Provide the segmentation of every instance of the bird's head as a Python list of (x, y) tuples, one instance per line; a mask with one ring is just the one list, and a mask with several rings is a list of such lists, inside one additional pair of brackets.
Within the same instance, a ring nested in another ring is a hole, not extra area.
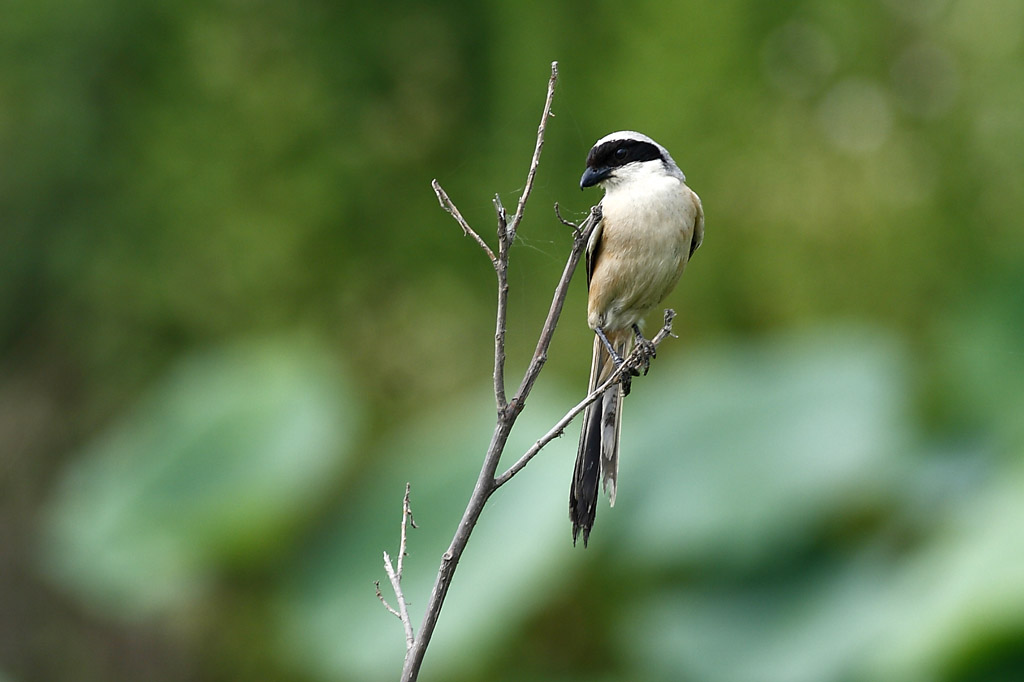
[(586, 168), (580, 180), (581, 189), (598, 184), (608, 190), (650, 177), (673, 177), (685, 182), (685, 177), (665, 148), (646, 135), (632, 131), (619, 131), (608, 135), (597, 141), (589, 152), (586, 163)]

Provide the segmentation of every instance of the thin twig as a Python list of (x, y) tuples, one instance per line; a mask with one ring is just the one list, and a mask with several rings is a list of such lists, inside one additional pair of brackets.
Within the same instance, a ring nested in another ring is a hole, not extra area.
[(506, 359), (505, 340), (507, 325), (508, 280), (507, 276), (509, 255), (508, 251), (511, 245), (507, 224), (507, 214), (499, 195), (495, 194), (493, 201), (497, 219), (497, 232), (499, 243), (499, 254), (494, 266), (497, 277), (497, 293), (493, 379), (497, 413), (499, 417), (505, 413), (507, 406), (504, 371)]
[(493, 265), (498, 261), (493, 252), (483, 239), (479, 235), (467, 222), (444, 190), (435, 178), (431, 184), (442, 208), (451, 214), (461, 227), (465, 235), (472, 236), (477, 243), (484, 251)]
[(580, 229), (580, 225), (566, 219), (561, 215), (559, 203), (555, 201), (554, 209), (556, 216), (561, 223), (567, 226), (574, 228), (574, 231), (578, 231)]
[[(507, 470), (495, 479), (495, 488), (502, 486), (526, 466), (533, 457), (552, 440), (561, 435), (565, 428), (573, 419), (614, 384), (621, 381), (626, 372), (634, 370), (640, 366), (643, 349), (638, 346), (610, 376), (604, 383), (597, 387), (583, 400), (571, 409), (543, 436)], [(672, 336), (672, 320), (676, 314), (671, 310), (666, 310), (664, 325), (651, 341), (655, 348), (668, 336)]]
[(585, 248), (589, 235), (601, 212), (595, 208), (592, 212), (585, 230), (574, 235), (574, 244), (560, 280), (538, 345), (538, 350), (528, 371), (533, 377), (524, 377), (523, 384), (504, 413), (499, 416), (474, 489), (448, 550), (444, 553), (438, 573), (414, 647), (408, 652), (402, 678), (402, 682), (412, 682), (417, 679), (419, 668), (433, 632), (453, 576), (474, 527), (487, 501), (496, 488), (494, 474), (513, 425), (523, 406), (546, 355), (553, 331), (568, 292), (568, 285)]
[(414, 636), (410, 618), (409, 617), (407, 605), (401, 585), (400, 579), (393, 565), (390, 555), (385, 551), (383, 553), (385, 569), (389, 579), (395, 592), (397, 601), (399, 605), (399, 616), (405, 630), (407, 651), (413, 647), (414, 643)]
[(551, 115), (551, 108), (558, 75), (557, 62), (552, 62), (551, 70), (545, 102), (537, 132), (535, 147), (524, 188), (518, 202), (516, 211), (509, 223), (499, 195), (495, 195), (494, 202), (498, 220), (499, 255), (495, 266), (498, 276), (498, 300), (496, 320), (494, 381), (496, 402), (498, 414), (502, 415), (507, 408), (504, 380), (505, 350), (505, 336), (507, 325), (507, 307), (508, 285), (507, 277), (508, 251), (514, 241), (519, 226), (523, 217), (527, 200), (531, 194), (544, 143), (547, 121)]
[(525, 186), (518, 203), (516, 212), (508, 228), (508, 233), (510, 240), (514, 240), (519, 225), (522, 220), (526, 203), (532, 190), (537, 169), (543, 145), (548, 118), (552, 116), (551, 109), (555, 87), (558, 75), (557, 62), (552, 62), (551, 69), (551, 75), (549, 80), (546, 99), (540, 123), (538, 129), (535, 147)]
[(407, 554), (407, 529), (409, 525), (416, 527), (412, 519), (410, 500), (410, 483), (407, 482), (403, 502), (402, 520), (401, 524), (399, 553), (397, 562), (393, 563), (391, 558), (387, 552), (383, 552), (384, 567), (395, 594), (398, 605), (397, 610), (389, 605), (381, 593), (379, 586), (379, 580), (375, 582), (378, 597), (387, 610), (398, 617), (402, 622), (406, 637), (407, 652), (413, 648), (415, 642), (412, 623), (408, 611), (408, 604), (401, 585), (404, 566), (404, 558)]
[(390, 605), (386, 600), (383, 595), (380, 589), (380, 585), (379, 581), (374, 581), (376, 591), (376, 595), (386, 609), (396, 617), (401, 619), (399, 612), (392, 607)]
[(555, 290), (549, 312), (542, 329), (536, 349), (518, 390), (511, 401), (517, 412), (522, 410), (525, 405), (525, 401), (547, 359), (547, 353), (566, 298), (571, 277), (586, 248), (590, 236), (601, 218), (601, 208), (594, 205), (588, 217), (574, 233), (574, 244), (560, 280)]
[(508, 232), (507, 228), (508, 224), (508, 219), (507, 212), (501, 201), (500, 195), (496, 193), (492, 201), (495, 208), (497, 221), (497, 230), (499, 239), (504, 239), (507, 243), (507, 236)]
[[(647, 358), (638, 347), (606, 382), (572, 410), (500, 477), (494, 477), (510, 433), (543, 366), (565, 301), (572, 276), (585, 251), (590, 236), (601, 218), (600, 206), (595, 206), (580, 225), (564, 220), (555, 208), (560, 221), (573, 228), (573, 246), (557, 286), (532, 359), (513, 398), (506, 403), (504, 377), (509, 252), (524, 214), (525, 206), (533, 187), (557, 80), (557, 62), (553, 62), (546, 98), (527, 180), (515, 213), (510, 220), (498, 196), (493, 199), (497, 216), (498, 245), (497, 256), (465, 221), (457, 209), (435, 180), (432, 184), (442, 207), (454, 216), (466, 234), (473, 236), (492, 261), (498, 280), (498, 297), (495, 334), (494, 390), (498, 408), (495, 428), (472, 493), (448, 549), (443, 555), (418, 634), (413, 638), (405, 600), (400, 586), (406, 537), (406, 523), (412, 520), (408, 505), (408, 485), (404, 504), (401, 549), (397, 571), (385, 552), (385, 566), (398, 598), (400, 617), (406, 627), (407, 650), (401, 682), (415, 682), (458, 564), (485, 505), (491, 495), (519, 471), (578, 414), (604, 390), (627, 377), (626, 373), (635, 374)], [(667, 310), (664, 329), (651, 341), (656, 347), (671, 331), (671, 312)]]
[[(504, 338), (506, 326), (507, 286), (507, 271), (509, 252), (533, 185), (543, 143), (557, 76), (557, 62), (553, 62), (546, 99), (526, 185), (511, 223), (506, 224), (507, 216), (499, 200), (494, 201), (498, 217), (499, 245), (497, 258), (492, 260), (498, 277), (498, 307), (495, 338), (495, 395), (498, 411), (495, 429), (473, 491), (448, 549), (443, 556), (418, 634), (412, 647), (408, 650), (401, 678), (403, 682), (412, 682), (416, 680), (455, 571), (485, 504), (495, 489), (494, 474), (512, 428), (534, 381), (524, 381), (513, 400), (515, 404), (504, 405), (504, 365), (505, 361)], [(557, 320), (568, 289), (568, 283), (585, 246), (574, 234), (574, 246), (555, 297), (537, 352), (545, 357), (553, 328), (547, 326)], [(531, 368), (538, 363), (535, 355)]]
[(400, 552), (397, 563), (397, 577), (400, 582), (403, 575), (404, 559), (407, 555), (407, 528), (410, 524), (415, 528), (415, 524), (412, 520), (412, 516), (410, 502), (410, 496), (411, 484), (407, 481), (403, 502), (403, 511), (400, 540)]

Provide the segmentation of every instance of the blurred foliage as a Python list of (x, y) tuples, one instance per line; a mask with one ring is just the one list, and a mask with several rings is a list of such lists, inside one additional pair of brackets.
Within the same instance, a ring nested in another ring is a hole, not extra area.
[(324, 493), (342, 463), (354, 418), (352, 401), (344, 396), (325, 354), (293, 340), (228, 349), (187, 360), (138, 405), (124, 421), (73, 461), (65, 472), (49, 526), (53, 529), (51, 562), (61, 579), (102, 606), (129, 615), (169, 609), (183, 596), (195, 592), (217, 566), (262, 560), (282, 544), (281, 536), (309, 514), (309, 501)]
[[(417, 620), (489, 438), (494, 279), (479, 251), (438, 208), (428, 182), (436, 176), (481, 235), (492, 234), (494, 193), (513, 206), (525, 178), (551, 60), (562, 72), (535, 191), (512, 258), (508, 376), (525, 366), (571, 239), (549, 207), (580, 217), (599, 196), (575, 189), (587, 149), (601, 135), (623, 127), (645, 131), (670, 148), (706, 207), (708, 237), (675, 295), (678, 334), (627, 401), (621, 495), (614, 511), (602, 503), (590, 549), (571, 548), (564, 504), (575, 444), (572, 429), (491, 500), (457, 575), (424, 669), (424, 680), (1001, 680), (1021, 677), (1024, 618), (1021, 524), (1024, 519), (1024, 197), (1024, 5), (1014, 0), (914, 0), (634, 3), (393, 2), (381, 4), (14, 0), (0, 22), (0, 597), (0, 675), (6, 680), (377, 680), (397, 677), (403, 641), (399, 624), (376, 603), (371, 581), (384, 578), (379, 552), (396, 550), (403, 484), (411, 480), (418, 528), (411, 536), (407, 586)], [(580, 397), (589, 365), (583, 285), (575, 283), (544, 374), (509, 450), (519, 453)]]

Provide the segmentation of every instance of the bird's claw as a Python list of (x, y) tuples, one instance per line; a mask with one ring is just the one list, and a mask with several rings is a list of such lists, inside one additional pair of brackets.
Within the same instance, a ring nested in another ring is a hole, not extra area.
[(636, 341), (637, 357), (638, 366), (642, 367), (645, 377), (648, 373), (651, 361), (656, 358), (656, 347), (652, 341), (641, 337)]

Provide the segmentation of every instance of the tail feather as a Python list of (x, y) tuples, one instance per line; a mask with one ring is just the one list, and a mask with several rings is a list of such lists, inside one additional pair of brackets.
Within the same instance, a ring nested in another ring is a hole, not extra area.
[[(569, 498), (570, 516), (573, 526), (573, 541), (575, 545), (581, 529), (585, 547), (595, 520), (598, 494), (598, 480), (603, 477), (603, 485), (611, 504), (614, 505), (617, 483), (619, 440), (623, 397), (621, 386), (617, 384), (608, 389), (585, 410), (581, 435)], [(600, 340), (595, 336), (591, 374), (589, 386), (590, 392), (606, 380), (616, 368)], [(632, 337), (628, 332), (611, 335), (610, 340), (618, 353), (623, 356), (627, 355)]]
[(618, 470), (619, 464), (619, 445), (623, 396), (622, 387), (617, 384), (604, 393), (602, 404), (602, 432), (601, 463), (604, 490), (609, 499), (609, 505), (614, 506), (615, 502)]
[(570, 516), (573, 526), (573, 544), (575, 545), (581, 528), (585, 547), (596, 515), (601, 457), (600, 447), (601, 437), (600, 429), (601, 421), (598, 417), (604, 397), (601, 396), (585, 410), (582, 434), (577, 456), (570, 493), (569, 506)]

